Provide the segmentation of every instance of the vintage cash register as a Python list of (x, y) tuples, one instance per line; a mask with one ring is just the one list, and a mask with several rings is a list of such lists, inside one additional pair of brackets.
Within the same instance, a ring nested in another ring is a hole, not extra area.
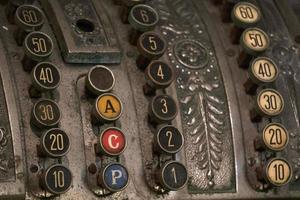
[(0, 199), (13, 200), (17, 199), (36, 200), (43, 199), (66, 200), (189, 200), (300, 199), (300, 0), (0, 0)]

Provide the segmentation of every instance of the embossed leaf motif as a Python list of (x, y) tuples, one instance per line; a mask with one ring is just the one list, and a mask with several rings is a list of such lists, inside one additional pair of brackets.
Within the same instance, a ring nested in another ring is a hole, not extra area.
[[(224, 96), (222, 82), (217, 66), (210, 59), (214, 54), (208, 54), (208, 50), (204, 47), (203, 43), (208, 41), (195, 39), (199, 34), (203, 34), (205, 27), (201, 24), (196, 11), (193, 11), (192, 1), (180, 0), (159, 0), (155, 1), (151, 1), (153, 6), (158, 10), (161, 21), (160, 31), (173, 43), (170, 44), (169, 57), (172, 63), (176, 63), (177, 73), (180, 74), (177, 79), (178, 96), (181, 103), (181, 112), (184, 131), (188, 133), (188, 139), (194, 144), (186, 149), (191, 150), (188, 155), (192, 155), (192, 160), (206, 177), (208, 181), (208, 187), (214, 186), (217, 179), (216, 173), (220, 168), (223, 157), (223, 144), (226, 131), (227, 111), (227, 104), (221, 100)], [(195, 178), (195, 183), (201, 181)]]
[[(212, 95), (211, 88), (215, 87), (203, 87), (202, 83), (202, 90), (198, 93), (194, 93), (182, 99), (181, 103), (185, 105), (185, 116), (190, 116), (186, 118), (187, 122), (189, 133), (193, 138), (193, 144), (197, 146), (197, 152), (194, 157), (197, 161), (201, 170), (206, 170), (206, 176), (209, 181), (209, 186), (214, 186), (214, 179), (215, 171), (219, 170), (222, 159), (222, 144), (224, 121), (223, 102), (216, 97)], [(190, 115), (188, 114), (192, 112), (197, 114)], [(188, 84), (196, 84), (191, 82)]]

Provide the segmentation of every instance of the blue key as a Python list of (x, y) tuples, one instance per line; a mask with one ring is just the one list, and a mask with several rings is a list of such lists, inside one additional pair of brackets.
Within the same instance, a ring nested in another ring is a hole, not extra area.
[(99, 177), (99, 181), (101, 185), (110, 191), (115, 192), (121, 191), (121, 190), (125, 189), (128, 184), (128, 172), (126, 168), (122, 165), (117, 163), (107, 165), (102, 171), (101, 169), (101, 173)]

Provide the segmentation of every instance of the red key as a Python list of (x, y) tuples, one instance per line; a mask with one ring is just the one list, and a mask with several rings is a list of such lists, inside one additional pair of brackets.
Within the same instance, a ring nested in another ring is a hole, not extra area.
[(99, 138), (100, 140), (99, 142), (100, 152), (110, 156), (115, 156), (119, 155), (125, 150), (126, 146), (126, 139), (124, 134), (120, 129), (116, 128), (108, 128), (101, 133)]

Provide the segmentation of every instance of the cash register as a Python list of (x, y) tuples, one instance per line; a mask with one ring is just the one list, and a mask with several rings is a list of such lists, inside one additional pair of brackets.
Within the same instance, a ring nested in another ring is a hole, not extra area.
[(300, 199), (300, 0), (0, 0), (0, 199), (13, 200), (37, 200), (41, 199), (66, 200), (231, 200), (281, 199), (285, 200)]

